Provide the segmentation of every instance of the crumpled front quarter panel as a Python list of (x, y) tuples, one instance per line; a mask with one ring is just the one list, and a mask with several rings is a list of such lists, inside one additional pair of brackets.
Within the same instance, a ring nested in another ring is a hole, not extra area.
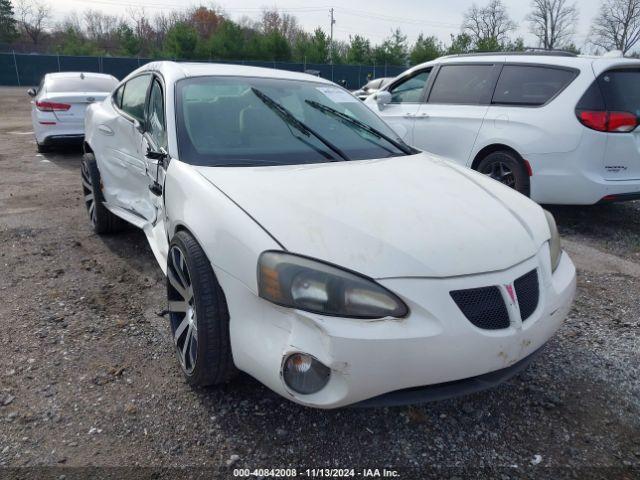
[(170, 163), (167, 173), (165, 185), (165, 202), (168, 221), (169, 240), (181, 227), (187, 229), (203, 248), (214, 269), (221, 269), (241, 282), (252, 291), (257, 293), (257, 259), (263, 251), (273, 249), (283, 249), (260, 226), (231, 200), (189, 165), (174, 159)]

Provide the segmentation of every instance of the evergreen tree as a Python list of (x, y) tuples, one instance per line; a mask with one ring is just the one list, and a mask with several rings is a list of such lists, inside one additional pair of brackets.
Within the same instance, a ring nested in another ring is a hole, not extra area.
[(350, 42), (346, 58), (347, 63), (354, 64), (371, 64), (373, 60), (372, 57), (372, 53), (370, 41), (359, 35), (356, 35), (350, 38)]
[(421, 34), (420, 34), (410, 53), (410, 63), (414, 65), (432, 60), (442, 56), (444, 52), (444, 48), (442, 44), (435, 36), (425, 37)]
[(13, 7), (10, 0), (0, 0), (0, 42), (5, 43), (9, 43), (16, 39), (18, 35), (17, 24), (14, 14)]

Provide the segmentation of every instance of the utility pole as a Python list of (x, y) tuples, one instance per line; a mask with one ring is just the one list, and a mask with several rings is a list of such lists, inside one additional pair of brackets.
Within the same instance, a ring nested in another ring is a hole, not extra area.
[(329, 50), (329, 54), (330, 64), (333, 64), (333, 35), (334, 25), (336, 22), (334, 18), (334, 10), (333, 6), (330, 10), (330, 37)]

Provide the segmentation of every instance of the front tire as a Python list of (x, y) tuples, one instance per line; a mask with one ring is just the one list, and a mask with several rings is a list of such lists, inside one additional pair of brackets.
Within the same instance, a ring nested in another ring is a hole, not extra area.
[(100, 176), (95, 158), (92, 153), (85, 153), (82, 158), (81, 167), (82, 186), (83, 190), (84, 200), (92, 227), (96, 233), (101, 234), (116, 233), (124, 228), (125, 222), (108, 210), (103, 204), (104, 200), (101, 189)]
[(232, 358), (229, 331), (229, 315), (224, 294), (216, 278), (211, 265), (205, 253), (193, 236), (184, 231), (179, 231), (172, 239), (169, 250), (167, 270), (167, 293), (170, 324), (177, 355), (184, 375), (189, 385), (202, 387), (224, 383), (233, 377), (236, 371)]
[(516, 190), (526, 196), (530, 196), (530, 186), (529, 177), (523, 161), (515, 153), (504, 150), (490, 153), (478, 163), (477, 170), (493, 179), (498, 181)]

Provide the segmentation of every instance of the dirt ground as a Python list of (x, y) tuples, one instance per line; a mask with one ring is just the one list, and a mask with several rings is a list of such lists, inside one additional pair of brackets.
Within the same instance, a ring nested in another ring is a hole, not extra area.
[[(409, 472), (401, 478), (420, 478), (421, 469), (438, 468), (450, 479), (454, 468), (503, 467), (502, 478), (555, 471), (590, 472), (609, 478), (640, 478), (640, 202), (603, 206), (550, 208), (557, 218), (565, 246), (579, 269), (578, 296), (569, 318), (538, 359), (525, 372), (499, 388), (459, 399), (403, 408), (320, 411), (301, 407), (277, 396), (246, 375), (221, 388), (193, 391), (182, 379), (165, 318), (156, 315), (165, 305), (164, 280), (142, 233), (135, 230), (101, 238), (92, 232), (80, 195), (79, 151), (37, 155), (29, 115), (29, 99), (21, 89), (0, 88), (3, 109), (0, 113), (0, 315), (0, 468), (0, 479), (12, 467), (52, 466), (55, 478), (70, 477), (76, 467), (223, 467), (270, 468), (286, 467), (393, 468)], [(607, 466), (617, 468), (615, 477), (605, 474)]]

